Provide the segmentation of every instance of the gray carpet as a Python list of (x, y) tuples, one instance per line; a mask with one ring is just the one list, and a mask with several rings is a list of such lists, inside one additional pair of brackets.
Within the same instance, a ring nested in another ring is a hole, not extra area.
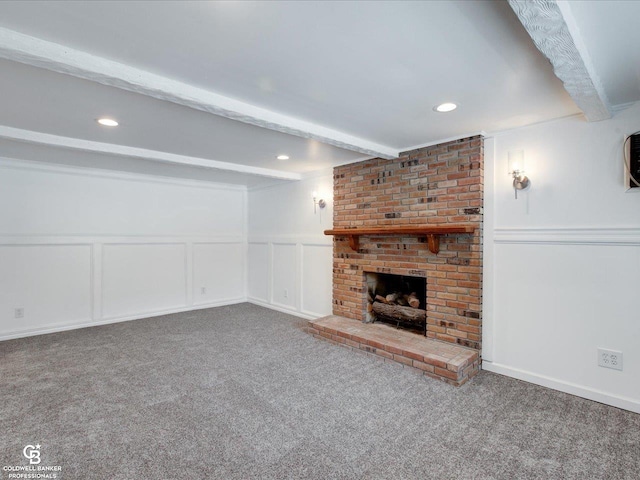
[[(60, 479), (273, 479), (296, 478), (319, 479), (636, 479), (640, 477), (640, 415), (485, 372), (460, 389), (417, 375), (403, 368), (314, 339), (302, 331), (303, 320), (248, 304), (243, 304), (16, 340), (0, 343), (0, 466), (28, 465), (21, 452), (26, 444), (41, 444), (41, 465), (61, 465)], [(0, 479), (8, 478), (8, 472), (0, 470)]]

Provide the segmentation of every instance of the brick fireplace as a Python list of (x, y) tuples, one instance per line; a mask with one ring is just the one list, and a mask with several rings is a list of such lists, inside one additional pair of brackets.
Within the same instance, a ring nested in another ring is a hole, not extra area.
[(371, 307), (370, 290), (367, 286), (367, 272), (425, 278), (426, 285), (426, 331), (427, 340), (453, 345), (476, 352), (476, 372), (481, 345), (482, 309), (482, 229), (483, 207), (483, 137), (475, 136), (402, 153), (398, 159), (386, 160), (378, 158), (334, 168), (334, 231), (352, 230), (366, 232), (366, 228), (419, 226), (428, 228), (463, 226), (474, 233), (451, 233), (431, 236), (409, 233), (360, 234), (356, 236), (335, 233), (333, 269), (333, 312), (335, 316), (366, 322)]

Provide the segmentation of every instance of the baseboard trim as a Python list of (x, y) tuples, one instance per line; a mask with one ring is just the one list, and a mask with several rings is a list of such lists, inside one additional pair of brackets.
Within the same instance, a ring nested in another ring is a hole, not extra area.
[(550, 377), (492, 362), (483, 359), (482, 369), (495, 373), (507, 376), (545, 387), (549, 388), (597, 402), (612, 406), (636, 413), (640, 413), (640, 401), (625, 397), (612, 394), (599, 390), (575, 384)]
[(247, 302), (252, 304), (273, 310), (283, 313), (289, 314), (295, 316), (308, 320), (314, 320), (321, 317), (321, 315), (310, 315), (296, 310), (278, 306), (273, 304), (270, 304), (261, 300), (254, 298), (248, 298)]
[(176, 313), (180, 313), (236, 304), (248, 302), (246, 298), (239, 298), (219, 301), (210, 303), (144, 313), (120, 317), (114, 317), (93, 321), (78, 323), (60, 324), (47, 327), (24, 330), (5, 334), (0, 334), (0, 342), (8, 340), (48, 334), (110, 324), (155, 317)]

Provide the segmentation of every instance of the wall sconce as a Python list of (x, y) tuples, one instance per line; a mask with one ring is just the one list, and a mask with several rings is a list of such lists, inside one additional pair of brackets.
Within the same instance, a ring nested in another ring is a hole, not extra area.
[(326, 201), (322, 199), (317, 199), (318, 194), (315, 190), (312, 195), (313, 195), (314, 209), (314, 214), (317, 213), (317, 208), (324, 209), (326, 206)]
[(526, 175), (524, 175), (525, 171), (524, 154), (524, 150), (520, 150), (516, 151), (508, 151), (508, 166), (509, 174), (512, 175), (513, 181), (513, 186), (515, 194), (515, 199), (517, 199), (518, 190), (522, 190), (527, 189), (530, 185), (530, 181)]

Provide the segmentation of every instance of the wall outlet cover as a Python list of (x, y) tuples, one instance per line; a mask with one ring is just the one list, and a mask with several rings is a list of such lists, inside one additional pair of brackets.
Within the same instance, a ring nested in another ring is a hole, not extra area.
[(602, 367), (609, 368), (617, 370), (623, 370), (623, 356), (622, 352), (600, 348), (598, 348), (598, 365)]

